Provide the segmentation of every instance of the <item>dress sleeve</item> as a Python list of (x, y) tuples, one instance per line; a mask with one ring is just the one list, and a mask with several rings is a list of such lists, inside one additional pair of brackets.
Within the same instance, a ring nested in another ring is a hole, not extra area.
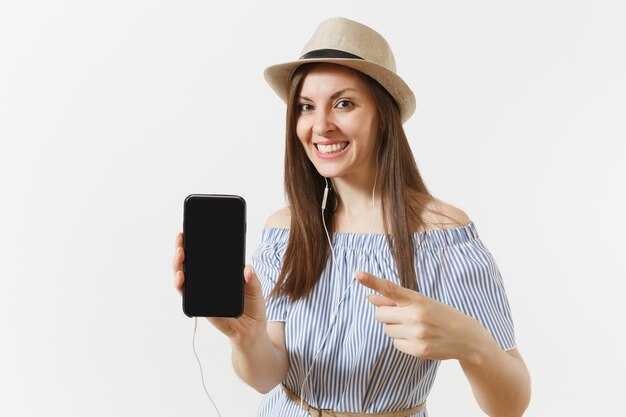
[(509, 350), (516, 347), (514, 328), (511, 311), (500, 272), (492, 255), (480, 239), (476, 238), (447, 248), (440, 255), (444, 266), (437, 298), (476, 319), (485, 327), (504, 350)]
[(268, 297), (275, 285), (281, 270), (286, 242), (279, 237), (283, 229), (263, 229), (262, 241), (252, 256), (252, 265), (261, 284), (263, 295), (266, 301), (266, 317), (268, 321), (286, 321), (289, 304), (289, 300), (286, 296), (282, 296), (277, 299)]

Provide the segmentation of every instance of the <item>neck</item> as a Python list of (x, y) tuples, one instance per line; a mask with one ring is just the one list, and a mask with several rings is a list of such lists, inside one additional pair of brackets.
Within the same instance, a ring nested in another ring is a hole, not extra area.
[[(361, 232), (370, 232), (381, 233), (382, 229), (380, 188), (378, 184), (375, 185), (375, 179), (372, 175), (370, 178), (363, 178), (359, 180), (342, 178), (336, 178), (332, 179), (333, 187), (338, 197), (338, 205), (335, 215), (336, 231)], [(374, 224), (372, 222), (375, 217)]]

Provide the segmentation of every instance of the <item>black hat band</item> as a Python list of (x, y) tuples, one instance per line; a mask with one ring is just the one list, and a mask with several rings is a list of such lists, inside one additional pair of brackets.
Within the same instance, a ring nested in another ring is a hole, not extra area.
[(306, 59), (327, 58), (339, 58), (358, 59), (363, 60), (363, 58), (353, 54), (344, 51), (333, 49), (320, 49), (316, 50), (310, 51), (303, 55), (298, 59), (302, 60)]

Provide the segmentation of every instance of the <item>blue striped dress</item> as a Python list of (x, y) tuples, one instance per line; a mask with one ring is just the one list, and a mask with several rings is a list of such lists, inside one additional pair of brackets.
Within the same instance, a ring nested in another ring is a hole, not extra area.
[[(252, 264), (261, 283), (266, 301), (267, 321), (285, 321), (286, 346), (290, 366), (283, 384), (313, 406), (340, 411), (367, 413), (400, 410), (413, 407), (426, 401), (441, 361), (415, 357), (395, 349), (391, 338), (383, 333), (383, 325), (375, 320), (375, 308), (365, 296), (375, 292), (359, 283), (352, 277), (356, 271), (364, 271), (399, 284), (399, 277), (384, 234), (373, 234), (337, 232), (333, 237), (335, 264), (330, 259), (318, 284), (309, 296), (294, 303), (283, 297), (277, 300), (268, 300), (268, 296), (279, 275), (289, 236), (289, 228), (269, 228), (262, 231), (261, 243), (253, 255)], [(514, 331), (509, 305), (499, 270), (491, 254), (479, 238), (474, 222), (464, 226), (413, 233), (418, 286), (421, 293), (454, 307), (481, 322), (505, 351), (515, 347)], [(262, 397), (257, 417), (308, 417), (307, 413), (291, 400), (279, 385)], [(327, 332), (333, 306), (337, 304), (335, 283), (339, 280), (343, 297), (334, 326), (323, 344), (323, 337)], [(310, 369), (305, 391), (301, 392), (304, 377)], [(410, 417), (427, 417), (427, 409)]]

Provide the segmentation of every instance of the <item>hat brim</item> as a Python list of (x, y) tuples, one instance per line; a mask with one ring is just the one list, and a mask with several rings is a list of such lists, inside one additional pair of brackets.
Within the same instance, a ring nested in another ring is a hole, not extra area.
[(371, 77), (380, 83), (391, 95), (395, 100), (398, 105), (400, 112), (400, 116), (403, 123), (409, 119), (414, 112), (416, 107), (415, 97), (412, 91), (406, 83), (395, 73), (380, 65), (360, 59), (342, 58), (311, 58), (274, 65), (265, 69), (264, 73), (264, 77), (270, 86), (284, 102), (288, 102), (288, 97), (290, 86), (290, 80), (293, 73), (299, 66), (309, 63), (331, 63), (345, 66), (361, 72)]

